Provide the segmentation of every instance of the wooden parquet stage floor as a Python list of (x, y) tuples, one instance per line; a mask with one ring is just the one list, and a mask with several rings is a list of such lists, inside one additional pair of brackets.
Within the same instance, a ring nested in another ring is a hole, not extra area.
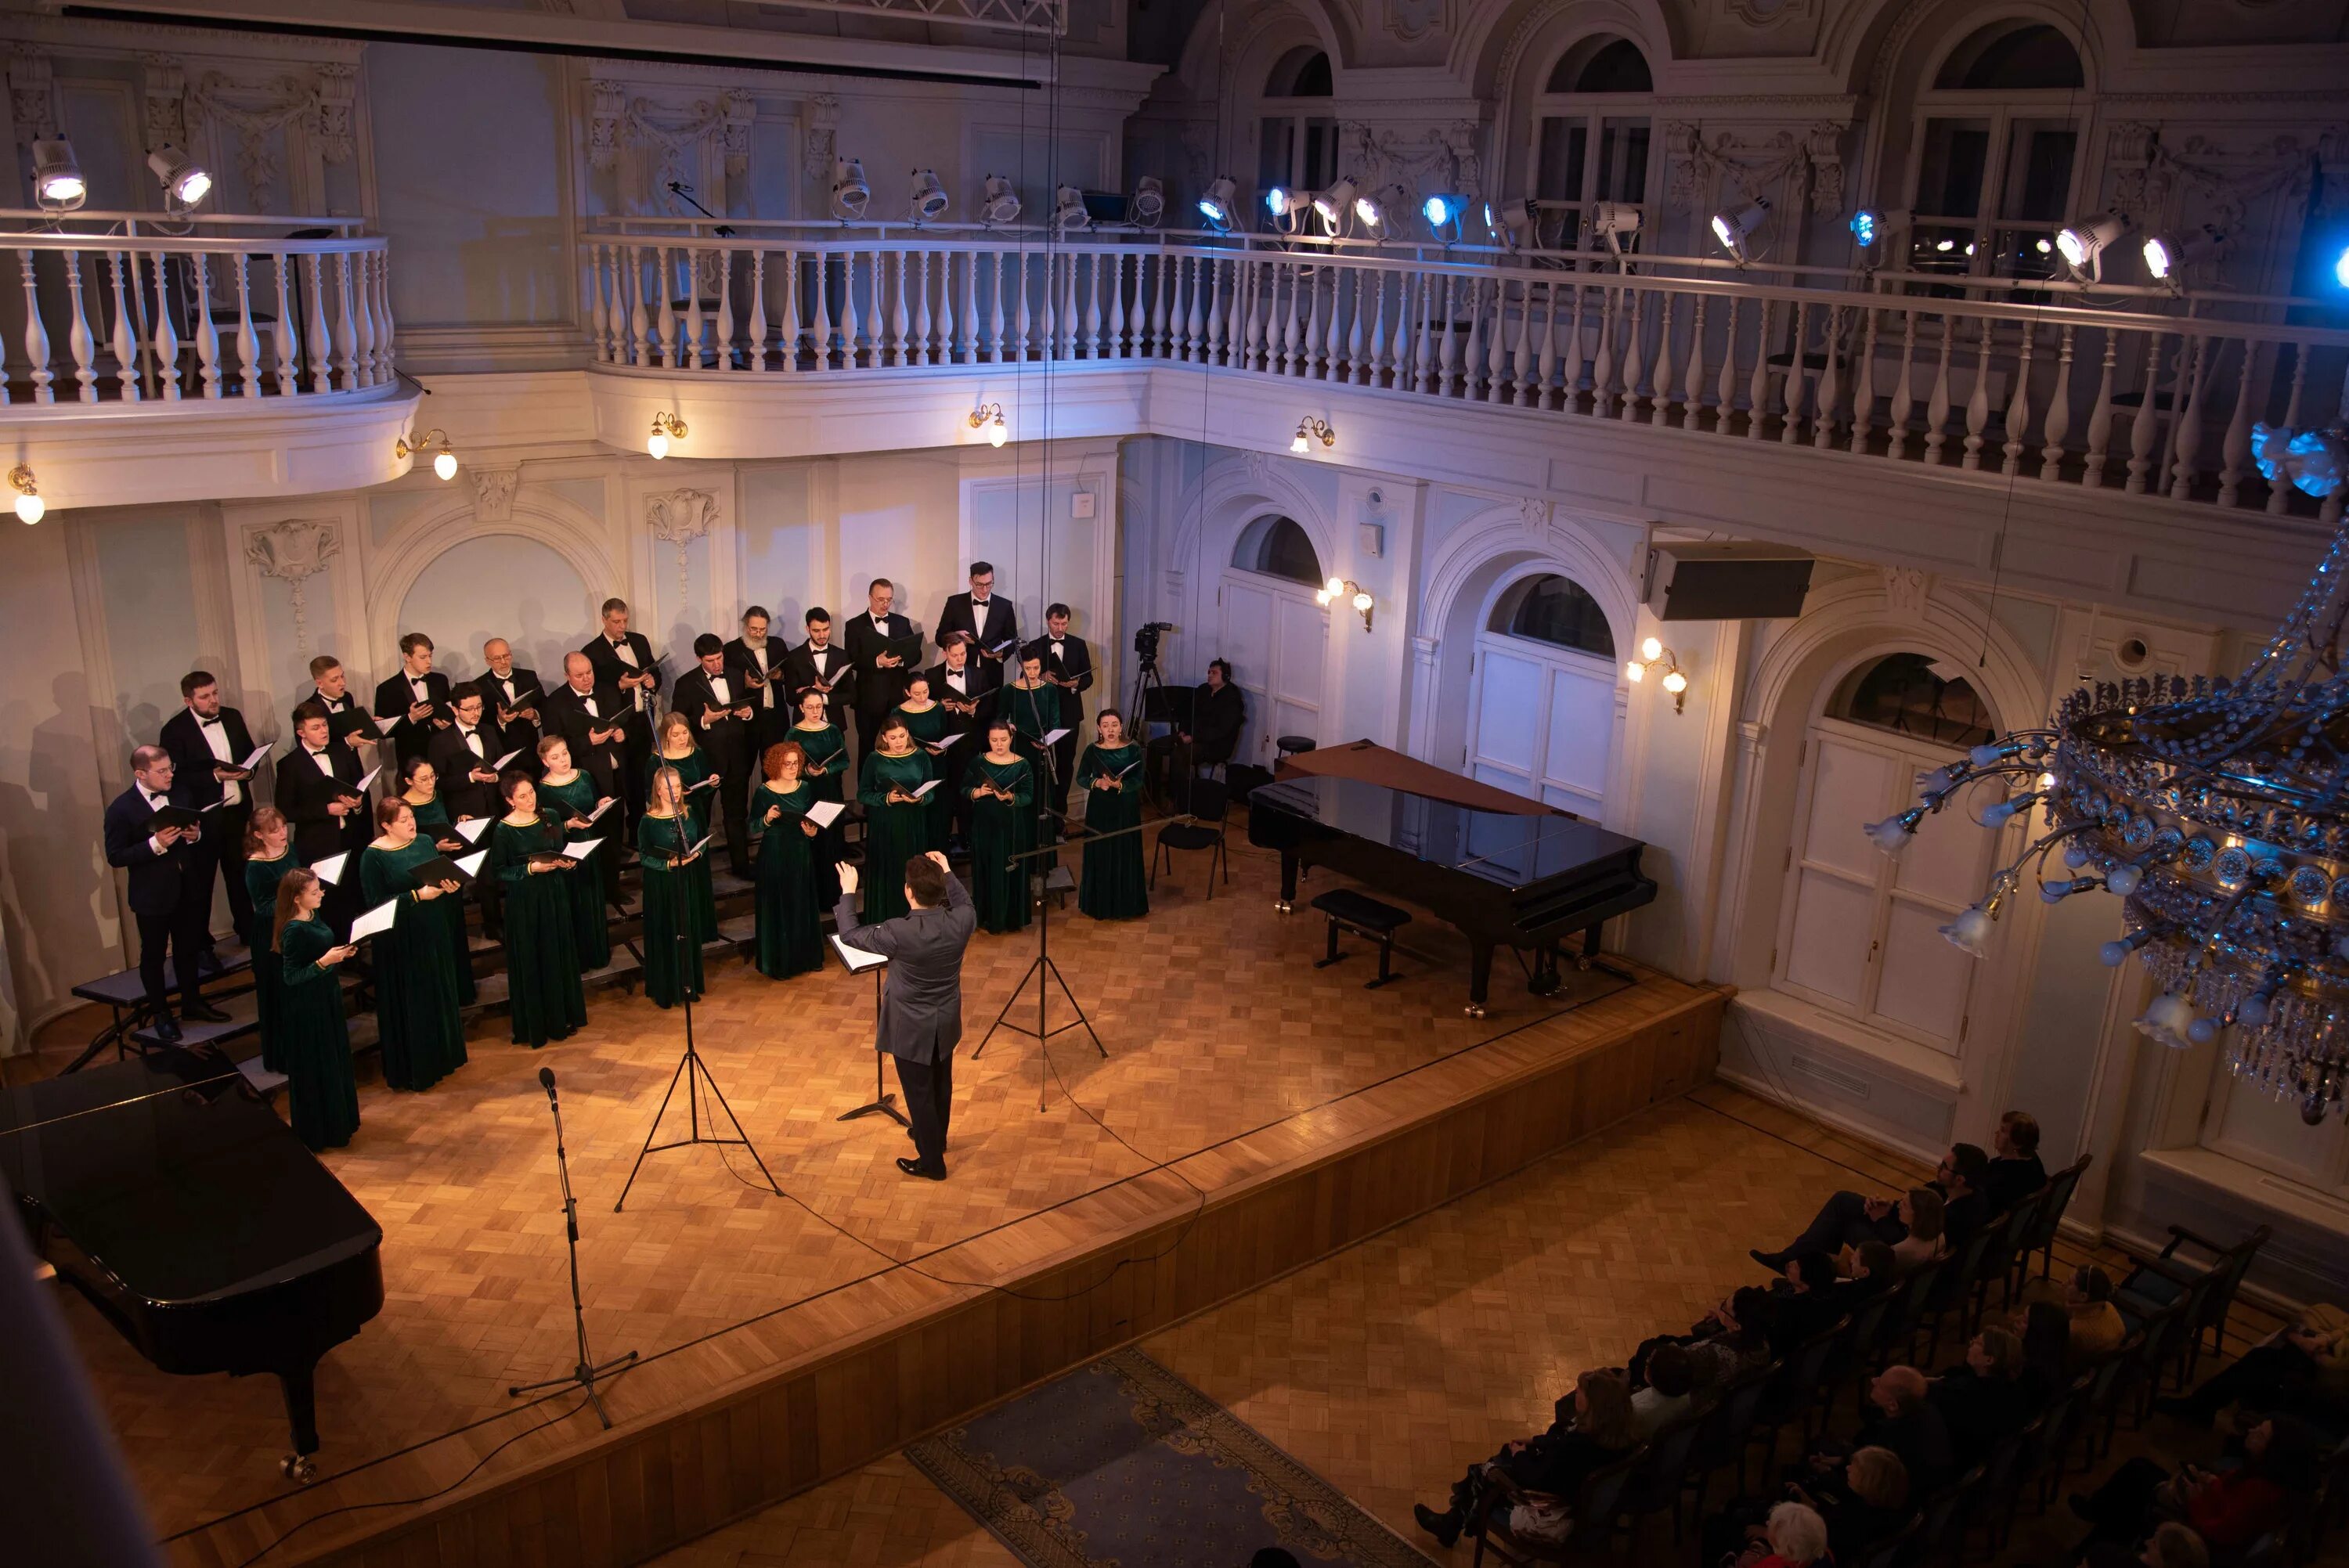
[[(1369, 954), (1318, 972), (1321, 920), (1273, 913), (1274, 861), (1242, 847), (1212, 903), (1198, 869), (1161, 885), (1149, 920), (1114, 926), (1056, 917), (1052, 947), (1111, 1053), (1104, 1062), (1078, 1030), (1053, 1040), (1046, 1108), (1035, 1043), (1006, 1033), (974, 1063), (967, 1054), (1035, 955), (1034, 933), (973, 944), (947, 1183), (909, 1181), (893, 1165), (911, 1146), (894, 1122), (833, 1119), (871, 1095), (873, 985), (835, 969), (778, 985), (731, 961), (716, 966), (696, 1034), (718, 1082), (790, 1197), (767, 1193), (740, 1150), (678, 1149), (648, 1161), (622, 1214), (612, 1210), (682, 1046), (682, 1016), (599, 993), (585, 1033), (539, 1053), (476, 1032), (471, 1065), (421, 1096), (363, 1085), (361, 1132), (326, 1162), (384, 1225), (385, 1312), (320, 1367), (321, 1481), (298, 1491), (276, 1477), (285, 1424), (274, 1381), (160, 1375), (68, 1292), (61, 1300), (159, 1532), (182, 1563), (635, 1563), (873, 1459), (1037, 1379), (1194, 1314), (1458, 1195), (1710, 1077), (1723, 994), (1646, 974), (1632, 986), (1589, 973), (1547, 1001), (1496, 980), (1494, 1017), (1464, 1018), (1465, 944), (1430, 918), (1413, 924), (1403, 984), (1368, 993)], [(580, 1265), (595, 1352), (642, 1351), (646, 1362), (605, 1387), (617, 1429), (605, 1434), (568, 1394), (524, 1406), (506, 1387), (564, 1373), (574, 1360), (550, 1123), (536, 1072), (557, 1069), (583, 1228)]]

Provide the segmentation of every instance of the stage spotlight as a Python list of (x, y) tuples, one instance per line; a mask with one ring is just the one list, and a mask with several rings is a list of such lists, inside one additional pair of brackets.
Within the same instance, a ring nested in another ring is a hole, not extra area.
[(1065, 185), (1058, 188), (1052, 222), (1056, 231), (1062, 233), (1091, 229), (1092, 220), (1085, 203), (1083, 193), (1079, 188)]
[(1853, 213), (1848, 225), (1856, 243), (1864, 250), (1876, 246), (1882, 233), (1880, 215), (1873, 210), (1860, 209)]
[(1629, 202), (1600, 201), (1592, 208), (1591, 225), (1593, 236), (1605, 241), (1609, 250), (1619, 256), (1622, 253), (1622, 239), (1638, 234), (1643, 218), (1638, 207)]
[(2211, 224), (2205, 223), (2183, 233), (2147, 233), (2140, 249), (2149, 275), (2177, 293), (2183, 289), (2185, 271), (2190, 266), (2215, 259), (2226, 245), (2227, 235)]
[(34, 185), (36, 202), (47, 212), (60, 213), (79, 209), (87, 201), (88, 188), (70, 143), (62, 138), (34, 142), (32, 150), (35, 168)]
[(1489, 201), (1484, 204), (1483, 212), (1486, 229), (1493, 242), (1514, 253), (1522, 244), (1534, 237), (1536, 231), (1536, 210), (1531, 200), (1518, 199), (1496, 206)]
[(1019, 199), (1007, 178), (999, 175), (988, 174), (985, 180), (983, 199), (980, 212), (983, 222), (989, 227), (1010, 224), (1017, 219), (1021, 209)]
[(831, 195), (831, 211), (836, 220), (844, 224), (862, 221), (868, 208), (871, 192), (860, 160), (843, 158), (835, 159), (835, 172)]
[(1357, 197), (1354, 203), (1354, 212), (1357, 222), (1376, 240), (1382, 242), (1392, 237), (1392, 225), (1397, 217), (1408, 211), (1408, 194), (1400, 184), (1390, 184), (1374, 192)]
[(1313, 195), (1310, 200), (1312, 209), (1331, 235), (1336, 235), (1343, 223), (1350, 215), (1358, 192), (1357, 183), (1350, 178), (1342, 177), (1327, 190)]
[(2101, 280), (2101, 257), (2104, 251), (2128, 232), (2132, 223), (2127, 214), (2113, 209), (2098, 218), (2077, 220), (2059, 230), (2055, 237), (2055, 248), (2075, 277)]
[(1127, 210), (1129, 221), (1138, 229), (1155, 230), (1163, 223), (1164, 211), (1164, 190), (1163, 181), (1154, 175), (1138, 178), (1134, 190), (1129, 198)]
[(1265, 191), (1264, 199), (1268, 213), (1271, 218), (1286, 226), (1290, 219), (1296, 205), (1293, 194), (1286, 187), (1276, 185)]
[(2344, 246), (2336, 257), (2333, 269), (2333, 277), (2337, 285), (2349, 290), (2349, 246)]
[(212, 189), (212, 181), (209, 173), (175, 147), (166, 144), (148, 155), (147, 163), (163, 189), (168, 208), (177, 211), (191, 209), (202, 201)]
[(1710, 227), (1718, 243), (1742, 266), (1748, 262), (1747, 241), (1767, 216), (1770, 204), (1766, 199), (1757, 197), (1741, 210), (1717, 211), (1711, 217)]
[(1433, 238), (1448, 242), (1462, 240), (1461, 223), (1467, 206), (1466, 198), (1456, 194), (1438, 193), (1425, 196), (1420, 211)]
[(1197, 202), (1197, 211), (1213, 231), (1219, 233), (1228, 232), (1233, 226), (1237, 190), (1235, 181), (1229, 176), (1222, 176), (1214, 181)]
[(688, 433), (686, 423), (678, 417), (666, 410), (661, 410), (653, 415), (651, 430), (647, 439), (647, 453), (655, 459), (666, 459), (672, 441), (684, 439)]
[(933, 169), (919, 169), (912, 171), (909, 204), (912, 221), (917, 225), (936, 219), (948, 210), (949, 199)]
[(8, 484), (16, 490), (15, 511), (22, 522), (32, 524), (39, 522), (46, 514), (46, 502), (37, 491), (34, 474), (28, 464), (18, 463), (6, 475)]

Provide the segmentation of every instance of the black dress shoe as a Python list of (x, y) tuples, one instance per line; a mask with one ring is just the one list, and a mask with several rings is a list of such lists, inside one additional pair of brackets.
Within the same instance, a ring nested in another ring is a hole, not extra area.
[(181, 1009), (181, 1016), (187, 1018), (211, 1023), (224, 1023), (229, 1021), (231, 1016), (207, 1003), (184, 1004)]
[(900, 1171), (907, 1175), (933, 1181), (945, 1181), (947, 1172), (942, 1169), (933, 1170), (926, 1168), (918, 1159), (900, 1157), (895, 1162)]
[(151, 1027), (155, 1037), (167, 1042), (178, 1043), (182, 1037), (179, 1025), (173, 1018), (167, 1015), (157, 1021)]
[(216, 975), (222, 972), (222, 965), (216, 951), (208, 947), (197, 955), (195, 962), (196, 971), (201, 975)]
[(1438, 1512), (1423, 1504), (1413, 1505), (1414, 1518), (1421, 1527), (1435, 1538), (1442, 1546), (1448, 1549), (1456, 1544), (1463, 1525), (1456, 1512)]
[(1783, 1273), (1785, 1266), (1784, 1254), (1769, 1253), (1757, 1249), (1749, 1249), (1749, 1257), (1764, 1268), (1774, 1273)]

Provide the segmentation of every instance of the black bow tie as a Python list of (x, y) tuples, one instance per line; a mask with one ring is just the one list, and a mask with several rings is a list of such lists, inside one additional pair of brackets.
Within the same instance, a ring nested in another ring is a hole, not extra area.
[(222, 721), (217, 717), (200, 718), (200, 726), (203, 727), (222, 727)]

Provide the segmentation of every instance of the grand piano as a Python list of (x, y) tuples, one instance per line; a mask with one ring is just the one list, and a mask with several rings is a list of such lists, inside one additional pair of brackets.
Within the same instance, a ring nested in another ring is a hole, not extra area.
[(274, 1373), (283, 1387), (294, 1447), (280, 1467), (289, 1478), (310, 1480), (317, 1448), (313, 1377), (319, 1358), (376, 1315), (384, 1302), (379, 1226), (218, 1051), (162, 1048), (119, 1064), (0, 1090), (0, 1162), (33, 1243), (150, 1362), (167, 1373)]
[(1582, 962), (1596, 958), (1602, 922), (1653, 902), (1657, 884), (1639, 870), (1644, 843), (1564, 813), (1526, 814), (1485, 810), (1349, 776), (1291, 777), (1254, 789), (1248, 796), (1249, 842), (1281, 853), (1280, 909), (1293, 906), (1299, 867), (1325, 867), (1429, 909), (1462, 932), (1472, 948), (1469, 1016), (1485, 1017), (1494, 951), (1503, 945), (1531, 954), (1531, 990), (1547, 995), (1559, 987), (1559, 944), (1578, 932), (1583, 936)]

